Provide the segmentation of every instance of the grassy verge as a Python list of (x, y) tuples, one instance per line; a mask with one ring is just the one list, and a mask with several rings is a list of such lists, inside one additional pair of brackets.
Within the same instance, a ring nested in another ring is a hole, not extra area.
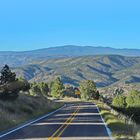
[(25, 122), (31, 119), (38, 117), (42, 115), (50, 112), (62, 106), (64, 104), (62, 103), (54, 102), (43, 97), (35, 97), (23, 94), (21, 94), (16, 100), (12, 101), (4, 101), (0, 100), (0, 131), (2, 131), (8, 129), (17, 125)]
[(113, 113), (109, 107), (101, 102), (97, 101), (95, 101), (99, 108), (101, 112), (101, 114), (111, 131), (112, 132), (112, 136), (113, 136), (115, 140), (140, 140), (140, 126), (135, 124), (130, 123), (129, 124), (127, 120), (120, 118), (118, 114)]

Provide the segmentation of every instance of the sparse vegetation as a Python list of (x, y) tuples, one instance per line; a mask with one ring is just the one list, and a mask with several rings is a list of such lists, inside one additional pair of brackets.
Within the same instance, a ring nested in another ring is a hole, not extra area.
[(16, 125), (24, 122), (29, 120), (30, 119), (35, 118), (49, 112), (54, 110), (58, 108), (64, 104), (60, 103), (54, 102), (45, 98), (41, 97), (36, 97), (28, 95), (27, 96), (24, 92), (19, 95), (19, 97), (15, 100), (5, 100), (7, 101), (0, 100), (0, 131), (7, 129)]
[(103, 103), (99, 101), (93, 101), (97, 103), (98, 107), (99, 107), (101, 112), (100, 112), (104, 119), (111, 131), (113, 136), (115, 139), (116, 140), (139, 140), (140, 138), (139, 134), (140, 132), (140, 125), (137, 124), (130, 121), (129, 118), (126, 117), (122, 114), (116, 111), (111, 109), (110, 107)]
[(39, 59), (32, 61), (26, 65), (22, 65), (22, 67), (15, 68), (14, 70), (18, 76), (25, 77), (27, 80), (39, 82), (45, 81), (44, 82), (54, 81), (57, 76), (61, 76), (61, 80), (65, 83), (75, 85), (73, 86), (78, 86), (80, 81), (85, 80), (94, 80), (96, 83), (97, 87), (105, 87), (115, 83), (134, 83), (139, 82), (139, 77), (140, 73), (139, 68), (140, 70), (140, 58), (138, 57), (129, 57), (114, 55), (102, 55), (98, 56), (83, 56), (71, 58), (67, 58), (49, 59)]

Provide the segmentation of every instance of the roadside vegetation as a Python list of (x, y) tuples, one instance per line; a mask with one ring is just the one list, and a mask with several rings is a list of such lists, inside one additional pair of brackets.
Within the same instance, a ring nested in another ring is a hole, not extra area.
[(113, 107), (117, 110), (125, 114), (131, 118), (133, 120), (138, 123), (140, 123), (140, 91), (134, 90), (132, 90), (127, 96), (123, 95), (120, 95), (115, 97), (112, 102), (112, 107)]
[(79, 88), (81, 93), (81, 99), (86, 100), (97, 99), (98, 101), (100, 94), (99, 96), (99, 91), (97, 91), (96, 84), (95, 85), (94, 81), (90, 80), (84, 80), (86, 81), (81, 81), (80, 84)]
[(22, 91), (26, 91), (30, 89), (30, 84), (25, 80), (20, 79), (16, 78), (16, 75), (13, 71), (12, 73), (8, 65), (5, 65), (1, 71), (0, 82), (0, 99), (6, 100), (9, 99), (16, 99), (18, 97), (18, 93), (22, 90)]
[(8, 129), (17, 125), (25, 122), (29, 120), (40, 116), (56, 109), (62, 106), (64, 104), (59, 102), (55, 102), (49, 99), (49, 95), (50, 89), (47, 83), (41, 82), (43, 83), (30, 83), (24, 79), (22, 78), (17, 78), (15, 73), (13, 73), (10, 69), (8, 65), (5, 65), (1, 71), (0, 82), (0, 131), (2, 131)]
[(49, 95), (50, 90), (48, 84), (44, 82), (38, 83), (35, 82), (30, 84), (31, 88), (29, 90), (29, 95), (33, 96), (37, 96), (46, 97), (46, 99)]
[(99, 101), (93, 101), (96, 102), (101, 112), (100, 112), (105, 121), (110, 129), (112, 133), (113, 138), (116, 140), (139, 140), (140, 138), (140, 125), (139, 125), (134, 122), (130, 120), (130, 118), (119, 112), (113, 109), (109, 106), (107, 104), (103, 104), (103, 102)]
[[(101, 113), (112, 132), (113, 136), (118, 140), (139, 140), (140, 138), (140, 92), (137, 90), (130, 90), (127, 94), (123, 92), (125, 90), (122, 88), (117, 88), (110, 98), (108, 97), (110, 96), (104, 97), (106, 96), (101, 96), (100, 100), (102, 101), (100, 102), (98, 102), (98, 106), (100, 107)], [(109, 92), (108, 95), (110, 94)]]
[(60, 78), (61, 77), (57, 77), (55, 81), (52, 83), (51, 90), (51, 96), (57, 98), (62, 98), (64, 95), (64, 90), (65, 88)]
[(34, 96), (26, 95), (23, 91), (23, 93), (21, 92), (19, 96), (16, 100), (0, 100), (0, 131), (4, 130), (17, 125), (18, 124), (24, 123), (24, 122), (50, 112), (62, 106), (64, 104), (62, 103), (54, 102), (45, 98), (37, 96), (36, 97)]

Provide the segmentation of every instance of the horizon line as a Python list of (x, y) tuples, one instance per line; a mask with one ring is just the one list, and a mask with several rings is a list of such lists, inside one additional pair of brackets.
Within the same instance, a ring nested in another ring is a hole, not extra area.
[(69, 46), (74, 47), (88, 47), (97, 48), (98, 47), (103, 48), (107, 48), (119, 50), (125, 50), (123, 49), (127, 50), (125, 49), (132, 50), (140, 50), (139, 48), (118, 48), (107, 46), (95, 45), (97, 46), (92, 45), (94, 46), (90, 45), (58, 45), (54, 46), (46, 47), (42, 48), (44, 47), (41, 48), (28, 50), (20, 50), (22, 51), (18, 50), (0, 50), (0, 52), (17, 52), (18, 53), (23, 52), (27, 52), (40, 50), (47, 49), (57, 48), (66, 47), (71, 47)]

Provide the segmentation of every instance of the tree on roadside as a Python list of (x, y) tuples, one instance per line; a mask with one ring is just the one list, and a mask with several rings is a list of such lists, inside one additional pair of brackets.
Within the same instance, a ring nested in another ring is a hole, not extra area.
[(9, 82), (16, 81), (16, 75), (13, 71), (12, 73), (8, 65), (6, 65), (2, 68), (1, 73), (0, 80), (0, 84), (5, 84)]
[(112, 106), (119, 108), (125, 108), (127, 104), (126, 101), (126, 97), (122, 95), (119, 95), (115, 97), (112, 102)]
[(0, 81), (0, 99), (16, 99), (18, 97), (18, 93), (22, 90), (23, 91), (28, 91), (30, 88), (30, 84), (25, 79), (21, 79), (20, 77), (20, 79), (16, 78), (16, 75), (13, 71), (12, 73), (8, 65), (6, 65), (2, 68), (1, 72)]
[(124, 114), (128, 116), (137, 123), (140, 123), (139, 114), (140, 116), (140, 91), (134, 90), (132, 90), (127, 96), (121, 95), (115, 97), (112, 102), (112, 108), (113, 106), (116, 110), (117, 108), (117, 111), (121, 111)]
[(100, 94), (98, 90), (97, 91), (95, 94), (94, 99), (99, 100), (100, 96)]
[(97, 99), (99, 95), (99, 92), (97, 91), (96, 84), (95, 85), (94, 81), (90, 80), (88, 80), (80, 82), (80, 87), (79, 87), (81, 94), (81, 98), (86, 100), (93, 99)]
[(42, 83), (32, 83), (30, 91), (30, 95), (37, 96), (48, 96), (49, 90), (48, 84), (44, 82), (40, 82)]
[(127, 107), (140, 107), (140, 91), (134, 90), (132, 90), (129, 95), (128, 95), (126, 99)]
[(54, 81), (52, 85), (51, 92), (52, 97), (59, 98), (63, 96), (64, 94), (64, 86), (60, 78), (58, 76), (58, 79), (57, 77), (55, 81)]
[(40, 89), (42, 94), (46, 96), (48, 96), (49, 90), (48, 84), (44, 82), (41, 82), (40, 85)]

